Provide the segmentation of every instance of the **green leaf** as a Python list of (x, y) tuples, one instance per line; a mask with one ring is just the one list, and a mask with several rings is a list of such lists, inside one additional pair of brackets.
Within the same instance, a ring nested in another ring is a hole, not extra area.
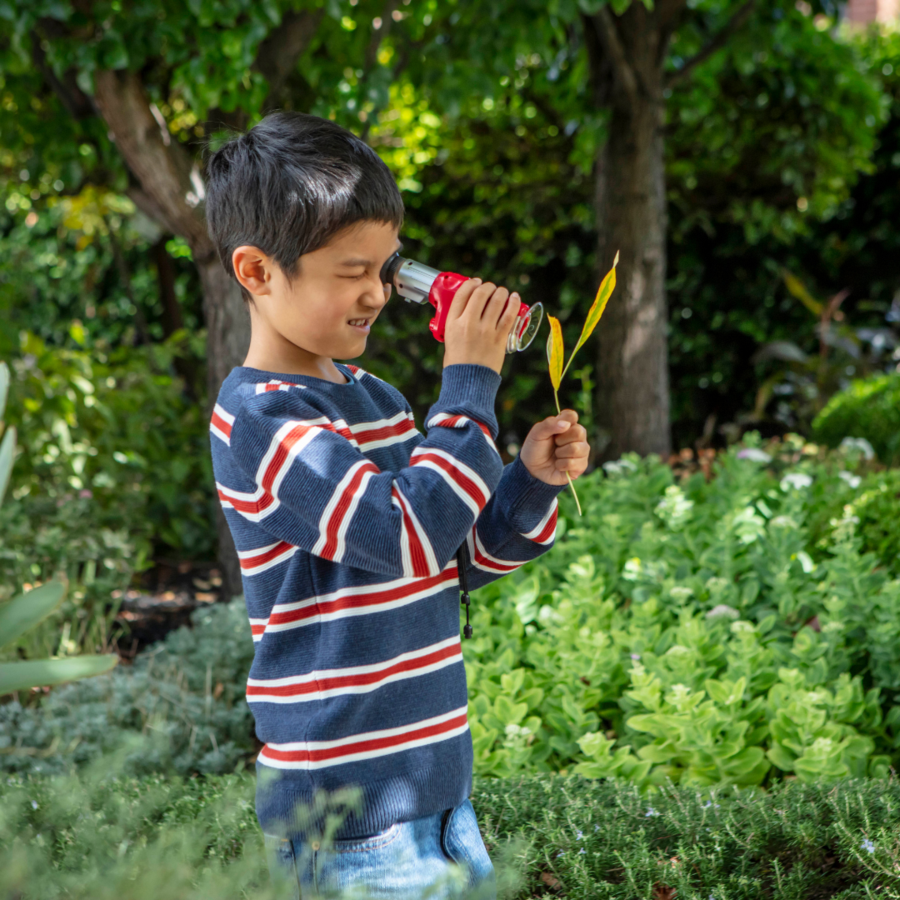
[(598, 324), (616, 284), (616, 269), (619, 259), (619, 253), (617, 252), (612, 268), (603, 279), (599, 288), (593, 304), (589, 312), (578, 342), (572, 354), (573, 357), (588, 339)]
[(0, 647), (8, 645), (33, 627), (55, 609), (63, 599), (65, 588), (61, 582), (52, 581), (21, 595), (15, 597), (0, 607)]
[(550, 377), (554, 390), (558, 390), (562, 379), (564, 348), (561, 325), (558, 319), (552, 316), (548, 316), (551, 329), (547, 344), (547, 349)]
[(15, 447), (16, 431), (14, 427), (7, 427), (6, 431), (0, 444), (0, 502), (2, 502), (6, 489), (8, 485), (13, 463), (13, 456)]
[(8, 365), (4, 362), (0, 362), (0, 421), (2, 419), (6, 404), (10, 379)]
[(52, 685), (102, 674), (112, 669), (118, 663), (118, 657), (115, 653), (104, 655), (91, 655), (55, 660), (24, 661), (7, 663), (0, 663), (0, 695), (19, 690), (25, 690), (34, 687)]

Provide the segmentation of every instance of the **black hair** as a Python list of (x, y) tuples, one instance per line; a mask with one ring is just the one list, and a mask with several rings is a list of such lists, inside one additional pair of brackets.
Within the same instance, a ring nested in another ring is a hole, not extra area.
[[(289, 278), (296, 273), (299, 256), (326, 246), (339, 232), (358, 222), (371, 221), (389, 223), (400, 229), (404, 211), (401, 194), (388, 167), (364, 141), (332, 121), (303, 113), (279, 112), (268, 115), (244, 134), (232, 138), (211, 155), (207, 164), (206, 218), (209, 232), (226, 271), (234, 278), (231, 256), (237, 247), (251, 244), (274, 259)], [(242, 286), (242, 293), (246, 301), (253, 301)]]

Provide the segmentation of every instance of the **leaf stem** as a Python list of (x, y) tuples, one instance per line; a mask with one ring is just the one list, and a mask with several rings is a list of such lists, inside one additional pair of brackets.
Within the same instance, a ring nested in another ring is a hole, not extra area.
[[(578, 496), (574, 485), (568, 472), (566, 472), (566, 477), (570, 488), (574, 497), (579, 516), (583, 515)], [(554, 388), (554, 397), (558, 414), (561, 412), (558, 396), (558, 392)]]

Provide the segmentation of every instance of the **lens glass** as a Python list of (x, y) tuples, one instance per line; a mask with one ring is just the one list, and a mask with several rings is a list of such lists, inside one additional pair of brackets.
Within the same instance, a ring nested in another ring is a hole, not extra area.
[(524, 325), (519, 324), (515, 332), (518, 336), (516, 344), (516, 349), (520, 351), (524, 350), (531, 344), (540, 328), (543, 316), (543, 308), (541, 303), (537, 303), (531, 306)]

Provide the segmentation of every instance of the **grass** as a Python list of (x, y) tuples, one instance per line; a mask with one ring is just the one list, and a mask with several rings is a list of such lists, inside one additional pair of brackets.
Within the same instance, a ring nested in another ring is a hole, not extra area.
[[(472, 797), (489, 850), (501, 870), (501, 895), (510, 898), (538, 897), (705, 900), (857, 898), (900, 898), (900, 782), (850, 781), (828, 786), (783, 783), (769, 793), (730, 790), (706, 793), (671, 787), (647, 796), (628, 784), (584, 780), (573, 776), (535, 776), (521, 779), (477, 779)], [(273, 899), (253, 804), (255, 778), (248, 774), (188, 778), (170, 777), (114, 778), (115, 762), (72, 776), (13, 776), (0, 783), (0, 897), (21, 900), (57, 898), (203, 900), (226, 898)]]

